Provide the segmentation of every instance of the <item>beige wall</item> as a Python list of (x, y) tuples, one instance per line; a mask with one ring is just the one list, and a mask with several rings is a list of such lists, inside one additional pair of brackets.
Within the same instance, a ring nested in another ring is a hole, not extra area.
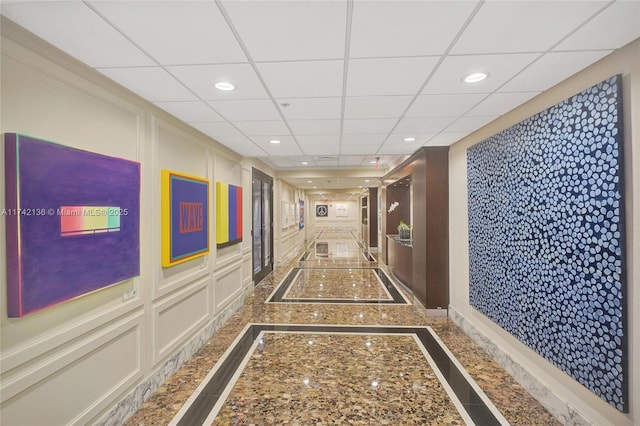
[[(299, 212), (299, 199), (305, 200), (305, 210), (307, 205), (304, 192), (300, 189), (296, 189), (281, 179), (274, 180), (274, 232), (275, 236), (274, 245), (274, 252), (277, 265), (285, 264), (291, 260), (304, 248), (306, 241), (306, 235), (307, 227), (300, 229), (298, 219), (295, 215), (295, 212)], [(283, 208), (288, 208), (289, 225), (285, 227), (283, 223)], [(293, 215), (291, 210), (293, 205)]]
[[(313, 216), (313, 220), (312, 221), (315, 231), (319, 231), (324, 228), (336, 228), (349, 229), (358, 235), (360, 234), (360, 209), (359, 200), (343, 200), (345, 201), (336, 200), (316, 201), (310, 202), (309, 210), (309, 214)], [(324, 204), (328, 205), (328, 213), (327, 217), (315, 217), (316, 207), (319, 204)], [(342, 216), (340, 217), (336, 216), (336, 207), (339, 205), (346, 205), (348, 216)]]
[[(477, 331), (503, 351), (506, 358), (522, 365), (529, 374), (551, 389), (554, 396), (563, 401), (585, 419), (599, 425), (623, 425), (640, 424), (640, 370), (635, 362), (640, 356), (640, 289), (637, 284), (640, 277), (640, 266), (637, 261), (640, 248), (640, 40), (637, 40), (526, 103), (452, 146), (449, 155), (450, 185), (450, 293), (451, 307), (465, 318)], [(615, 74), (623, 74), (623, 88), (625, 144), (627, 238), (627, 257), (628, 263), (627, 298), (629, 353), (630, 413), (626, 415), (619, 412), (529, 349), (469, 305), (469, 279), (466, 157), (467, 148)]]
[[(160, 197), (160, 171), (165, 168), (208, 178), (211, 186), (210, 198), (215, 199), (215, 181), (244, 186), (244, 206), (251, 206), (251, 168), (239, 156), (72, 59), (3, 19), (2, 25), (1, 88), (1, 132), (18, 132), (90, 151), (141, 162), (141, 275), (133, 279), (22, 318), (7, 318), (6, 303), (0, 304), (1, 424), (14, 425), (94, 424), (129, 392), (152, 377), (158, 377), (176, 367), (181, 359), (197, 348), (205, 331), (211, 332), (252, 286), (251, 269), (250, 208), (245, 209), (244, 242), (219, 250), (215, 250), (215, 225), (211, 227), (211, 254), (168, 268), (161, 268)], [(5, 223), (2, 219), (0, 227), (0, 276), (6, 277)], [(0, 150), (0, 174), (4, 176), (4, 150)], [(0, 208), (4, 208), (4, 185), (0, 185)], [(0, 294), (6, 294), (6, 281), (3, 277)], [(214, 225), (216, 212), (212, 209), (209, 220)]]

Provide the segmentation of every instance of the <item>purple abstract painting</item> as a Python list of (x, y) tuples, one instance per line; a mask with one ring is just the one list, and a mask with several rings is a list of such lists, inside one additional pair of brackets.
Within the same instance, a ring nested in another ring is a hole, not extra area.
[(140, 163), (101, 155), (14, 133), (8, 133), (4, 135), (5, 161), (6, 207), (2, 214), (6, 217), (7, 273), (7, 307), (9, 317), (20, 317), (139, 275), (139, 227)]

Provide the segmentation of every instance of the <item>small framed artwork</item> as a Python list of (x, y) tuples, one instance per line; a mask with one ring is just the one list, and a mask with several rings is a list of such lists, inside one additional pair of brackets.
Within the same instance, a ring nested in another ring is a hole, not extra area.
[(241, 242), (243, 238), (243, 227), (242, 210), (243, 204), (242, 200), (243, 188), (238, 186), (221, 182), (216, 182), (216, 244), (217, 248), (221, 248)]
[(290, 214), (288, 202), (282, 201), (281, 204), (281, 229), (285, 229), (289, 227), (289, 212)]
[(168, 267), (205, 255), (210, 251), (209, 242), (209, 181), (204, 178), (189, 175), (169, 170), (162, 170), (162, 208), (161, 212), (162, 232), (162, 267)]
[(317, 205), (316, 206), (316, 217), (327, 217), (328, 215), (328, 205), (324, 204), (319, 204)]

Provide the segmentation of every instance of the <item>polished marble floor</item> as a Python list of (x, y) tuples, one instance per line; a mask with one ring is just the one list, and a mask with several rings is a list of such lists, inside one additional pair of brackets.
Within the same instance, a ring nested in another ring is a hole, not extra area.
[[(323, 230), (294, 262), (276, 270), (258, 285), (243, 307), (172, 377), (157, 391), (127, 423), (132, 426), (172, 424), (179, 425), (329, 425), (347, 424), (368, 425), (454, 425), (471, 424), (556, 425), (556, 420), (475, 343), (446, 317), (427, 317), (424, 309), (386, 274), (384, 265), (378, 264), (351, 232), (339, 230)], [(317, 243), (323, 243), (318, 254)]]

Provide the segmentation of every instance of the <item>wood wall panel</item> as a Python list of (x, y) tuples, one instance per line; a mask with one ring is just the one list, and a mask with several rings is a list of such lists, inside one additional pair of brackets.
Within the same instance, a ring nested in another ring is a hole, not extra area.
[[(382, 227), (383, 236), (382, 240), (383, 248), (381, 259), (388, 264), (395, 259), (390, 259), (389, 248), (390, 242), (384, 237), (388, 234), (397, 234), (397, 225), (401, 219), (409, 223), (408, 217), (412, 217), (413, 234), (412, 263), (407, 286), (411, 288), (418, 300), (429, 309), (447, 308), (449, 299), (448, 265), (449, 261), (448, 244), (448, 147), (420, 148), (407, 160), (383, 178), (387, 185), (381, 188), (384, 205)], [(407, 187), (400, 183), (410, 177), (413, 190), (412, 199)], [(388, 208), (395, 200), (401, 204), (390, 214)]]
[(413, 266), (413, 249), (400, 243), (391, 238), (387, 238), (388, 265), (394, 276), (398, 279), (407, 287), (415, 293), (414, 289), (412, 288), (413, 278), (412, 274)]
[(430, 154), (426, 156), (427, 163), (425, 172), (426, 176), (425, 180), (427, 184), (425, 188), (426, 208), (426, 219), (425, 256), (421, 259), (426, 259), (426, 294), (425, 299), (429, 308), (447, 308), (449, 301), (449, 275), (448, 212), (448, 151), (441, 150)]
[(386, 237), (387, 233), (386, 218), (388, 205), (387, 200), (387, 195), (386, 186), (382, 186), (380, 189), (381, 193), (381, 208), (382, 212), (381, 231), (381, 236), (379, 252), (380, 259), (386, 264), (388, 264), (387, 247), (387, 239)]
[(429, 202), (426, 197), (428, 184), (426, 171), (427, 165), (425, 156), (420, 156), (412, 163), (413, 167), (412, 180), (414, 196), (412, 208), (414, 217), (413, 240), (413, 253), (412, 290), (420, 302), (426, 306), (430, 306), (427, 300), (427, 288), (428, 284), (427, 275), (428, 271), (427, 266), (429, 262), (427, 258), (428, 218), (427, 211)]
[(368, 217), (369, 247), (378, 247), (378, 189), (374, 187), (369, 188), (368, 213)]

